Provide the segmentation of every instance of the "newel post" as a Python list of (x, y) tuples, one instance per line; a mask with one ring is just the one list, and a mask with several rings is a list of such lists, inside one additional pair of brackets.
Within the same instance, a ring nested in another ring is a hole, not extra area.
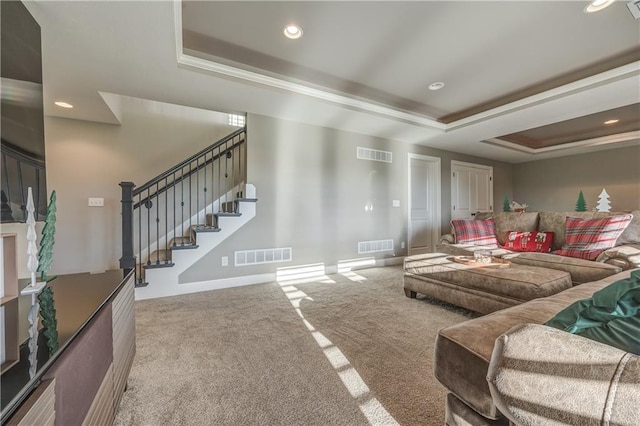
[(122, 206), (122, 256), (119, 260), (120, 268), (124, 270), (125, 277), (135, 266), (136, 260), (134, 256), (133, 233), (133, 189), (136, 185), (131, 182), (121, 182), (122, 194), (121, 200)]

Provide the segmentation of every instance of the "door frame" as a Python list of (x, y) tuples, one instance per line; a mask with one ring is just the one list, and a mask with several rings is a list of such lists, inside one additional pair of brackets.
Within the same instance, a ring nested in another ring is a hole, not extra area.
[(434, 216), (433, 221), (435, 225), (432, 231), (432, 245), (431, 249), (435, 251), (435, 246), (439, 240), (441, 233), (442, 204), (441, 195), (441, 158), (413, 153), (408, 153), (407, 164), (407, 240), (407, 255), (411, 255), (411, 200), (411, 159), (417, 159), (431, 163), (430, 166), (435, 168), (432, 172), (434, 180), (433, 188), (435, 196)]

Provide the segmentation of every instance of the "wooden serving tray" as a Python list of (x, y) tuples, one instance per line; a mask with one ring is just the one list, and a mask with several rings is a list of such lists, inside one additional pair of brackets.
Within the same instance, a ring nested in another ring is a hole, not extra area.
[(498, 258), (492, 258), (492, 262), (490, 263), (476, 262), (474, 256), (454, 256), (449, 259), (455, 262), (475, 267), (484, 267), (503, 268), (507, 268), (511, 266), (509, 261)]

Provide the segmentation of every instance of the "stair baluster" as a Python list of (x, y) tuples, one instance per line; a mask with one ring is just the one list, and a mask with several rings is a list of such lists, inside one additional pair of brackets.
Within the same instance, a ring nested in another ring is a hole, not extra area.
[[(245, 158), (246, 140), (246, 128), (241, 128), (175, 166), (139, 187), (130, 182), (122, 182), (123, 236), (123, 255), (119, 262), (122, 269), (135, 269), (137, 286), (146, 286), (144, 269), (173, 266), (172, 250), (197, 248), (195, 237), (198, 231), (220, 231), (216, 227), (218, 214), (237, 213), (237, 199), (242, 196), (246, 178), (246, 169), (242, 164)], [(214, 206), (217, 202), (219, 212), (215, 215)], [(156, 226), (151, 226), (151, 220), (156, 220)], [(238, 169), (236, 170), (235, 158), (238, 158)], [(168, 208), (171, 199), (172, 208)], [(164, 208), (159, 203), (164, 202)], [(155, 211), (152, 210), (155, 202)]]

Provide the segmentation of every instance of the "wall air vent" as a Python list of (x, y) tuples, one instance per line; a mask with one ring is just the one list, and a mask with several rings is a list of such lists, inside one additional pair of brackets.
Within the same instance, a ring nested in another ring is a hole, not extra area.
[(235, 251), (235, 266), (245, 266), (272, 263), (288, 262), (292, 260), (292, 248), (288, 247), (289, 248), (283, 248), (261, 249), (255, 250)]
[(392, 163), (392, 152), (378, 150), (367, 148), (361, 147), (357, 147), (357, 159), (385, 162)]
[(394, 242), (392, 238), (387, 240), (380, 240), (370, 241), (358, 242), (358, 254), (362, 254), (379, 252), (390, 251), (394, 250)]

